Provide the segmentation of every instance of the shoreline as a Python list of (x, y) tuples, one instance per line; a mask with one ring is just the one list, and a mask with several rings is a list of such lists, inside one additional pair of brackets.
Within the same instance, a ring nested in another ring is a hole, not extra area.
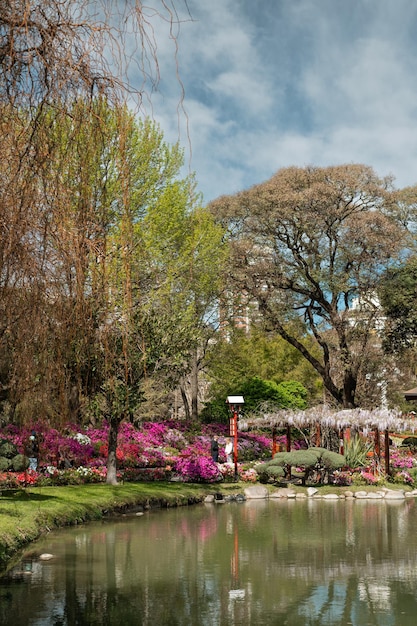
[(122, 515), (152, 508), (168, 508), (203, 503), (221, 504), (227, 502), (259, 499), (316, 500), (359, 500), (398, 501), (417, 496), (417, 490), (406, 489), (402, 484), (388, 487), (336, 487), (332, 485), (309, 487), (290, 485), (284, 486), (243, 483), (224, 483), (208, 484), (160, 482), (154, 483), (128, 483), (116, 485), (97, 484), (51, 487), (33, 487), (19, 490), (1, 491), (0, 496), (0, 575), (5, 573), (20, 557), (21, 552), (29, 545), (53, 529), (96, 521), (112, 515)]

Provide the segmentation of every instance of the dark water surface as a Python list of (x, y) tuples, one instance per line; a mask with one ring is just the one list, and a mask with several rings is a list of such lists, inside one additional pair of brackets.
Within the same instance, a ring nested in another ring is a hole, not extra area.
[[(275, 625), (310, 626), (342, 625), (415, 626), (417, 622), (417, 500), (396, 501), (349, 500), (345, 501), (290, 500), (202, 505), (155, 511), (54, 532), (30, 547), (16, 567), (0, 579), (0, 624), (6, 626), (82, 625), (147, 626)], [(47, 561), (39, 560), (41, 553), (51, 553), (53, 558)]]

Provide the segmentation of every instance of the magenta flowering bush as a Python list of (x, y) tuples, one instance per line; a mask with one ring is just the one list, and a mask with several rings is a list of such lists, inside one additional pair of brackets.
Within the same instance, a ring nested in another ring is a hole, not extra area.
[(417, 462), (415, 458), (407, 453), (399, 450), (393, 450), (390, 455), (390, 463), (392, 468), (405, 469), (410, 469), (417, 466)]
[(393, 478), (394, 482), (397, 483), (404, 484), (413, 485), (414, 483), (413, 477), (406, 470), (402, 470), (402, 471), (396, 473)]
[[(173, 473), (183, 480), (212, 482), (223, 478), (219, 468), (210, 458), (210, 440), (213, 433), (219, 435), (219, 463), (226, 463), (224, 448), (229, 431), (227, 425), (221, 424), (202, 425), (175, 420), (161, 423), (147, 422), (138, 427), (128, 422), (123, 422), (120, 426), (118, 440), (117, 457), (118, 469), (125, 480), (134, 480), (136, 475), (140, 480), (165, 479)], [(31, 481), (35, 484), (61, 484), (105, 480), (108, 446), (109, 427), (106, 421), (98, 427), (83, 428), (75, 424), (67, 424), (60, 430), (40, 422), (21, 429), (11, 425), (0, 430), (0, 435), (15, 444), (22, 454), (31, 431), (36, 430), (40, 443), (40, 454), (37, 476), (32, 476)], [(264, 434), (239, 432), (238, 445), (239, 462), (262, 459), (271, 456), (272, 439)], [(62, 468), (62, 456), (70, 463), (71, 467)], [(79, 468), (88, 468), (77, 473), (72, 471)], [(252, 480), (252, 474), (248, 473), (248, 480)], [(12, 474), (6, 473), (10, 482)]]
[(217, 465), (210, 457), (196, 457), (186, 456), (188, 457), (179, 458), (175, 464), (175, 470), (184, 481), (191, 482), (216, 482), (222, 478)]

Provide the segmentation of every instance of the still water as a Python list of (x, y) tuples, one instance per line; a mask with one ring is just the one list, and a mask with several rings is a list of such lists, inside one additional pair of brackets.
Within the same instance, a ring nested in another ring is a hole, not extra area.
[[(196, 626), (273, 625), (309, 626), (342, 625), (415, 626), (417, 619), (417, 500), (395, 501), (294, 501), (285, 499), (276, 501), (249, 501), (245, 503), (208, 504), (149, 512), (50, 533), (26, 552), (18, 565), (0, 579), (0, 624), (5, 626), (90, 625)], [(43, 561), (38, 558), (43, 553), (53, 554), (52, 560)]]

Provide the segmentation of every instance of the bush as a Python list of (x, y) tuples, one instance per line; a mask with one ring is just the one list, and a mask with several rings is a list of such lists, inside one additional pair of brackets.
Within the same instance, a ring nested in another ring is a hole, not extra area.
[(413, 437), (409, 436), (411, 437), (406, 437), (402, 442), (401, 447), (405, 447), (413, 449), (417, 449), (417, 438), (415, 437)]
[(11, 460), (3, 456), (1, 456), (0, 459), (0, 472), (4, 472), (9, 470), (11, 466)]
[(353, 469), (366, 466), (368, 462), (367, 455), (372, 449), (372, 445), (366, 442), (365, 440), (358, 436), (357, 436), (346, 442), (344, 451), (345, 455), (345, 461), (346, 465)]
[(18, 454), (12, 458), (12, 467), (15, 472), (22, 472), (28, 469), (29, 465), (29, 460), (27, 456), (20, 454)]
[(14, 456), (18, 454), (18, 450), (16, 446), (11, 442), (4, 439), (0, 441), (0, 457), (5, 457), (8, 459), (12, 459)]
[(321, 455), (321, 462), (324, 467), (329, 470), (334, 470), (342, 468), (346, 465), (346, 460), (344, 456), (338, 453), (327, 450)]
[(259, 481), (265, 483), (272, 479), (276, 480), (283, 477), (285, 475), (285, 471), (281, 466), (275, 465), (271, 462), (266, 463), (262, 463), (258, 464), (254, 468), (259, 477)]

